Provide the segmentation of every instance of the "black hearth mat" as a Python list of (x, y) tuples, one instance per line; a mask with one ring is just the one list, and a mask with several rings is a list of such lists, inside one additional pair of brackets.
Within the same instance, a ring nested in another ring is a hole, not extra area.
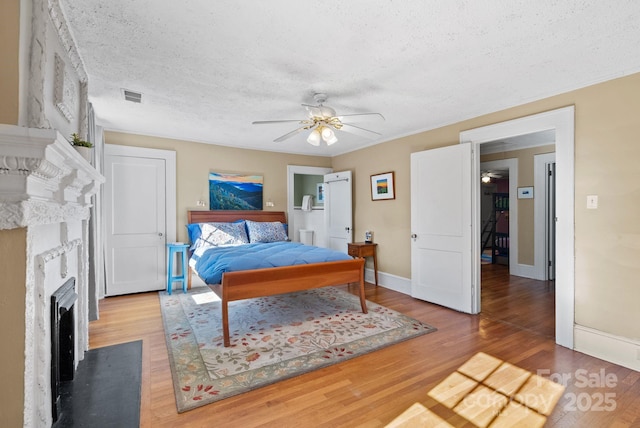
[(138, 427), (140, 420), (140, 402), (142, 359), (142, 340), (89, 350), (79, 364), (73, 380), (61, 383), (61, 415), (53, 428), (72, 427), (115, 427), (119, 428)]

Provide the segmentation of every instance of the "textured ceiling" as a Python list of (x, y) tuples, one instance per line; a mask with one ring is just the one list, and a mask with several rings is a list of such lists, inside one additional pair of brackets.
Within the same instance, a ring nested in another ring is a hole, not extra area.
[[(191, 0), (186, 2), (141, 0), (60, 0), (89, 75), (89, 95), (95, 109), (98, 123), (107, 129), (256, 149), (331, 156), (466, 119), (640, 71), (640, 2), (636, 0), (589, 1), (527, 0), (433, 0), (283, 1)], [(387, 121), (357, 124), (383, 134), (375, 140), (338, 132), (339, 143), (314, 147), (305, 142), (306, 133), (276, 144), (272, 140), (296, 128), (296, 124), (252, 125), (255, 120), (307, 118), (301, 103), (312, 103), (316, 91), (328, 94), (327, 104), (342, 114), (380, 111)], [(122, 89), (143, 93), (142, 105), (124, 101)]]

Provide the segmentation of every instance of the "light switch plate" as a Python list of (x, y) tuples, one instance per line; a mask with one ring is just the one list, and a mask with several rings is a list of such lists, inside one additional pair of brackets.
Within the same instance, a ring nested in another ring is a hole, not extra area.
[(587, 198), (587, 209), (597, 209), (598, 207), (598, 196), (596, 195), (588, 195)]

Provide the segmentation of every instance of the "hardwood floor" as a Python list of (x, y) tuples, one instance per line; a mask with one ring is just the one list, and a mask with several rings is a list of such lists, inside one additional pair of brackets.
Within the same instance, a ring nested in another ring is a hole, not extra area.
[[(482, 352), (532, 372), (552, 376), (570, 376), (564, 394), (546, 421), (547, 426), (578, 427), (640, 427), (640, 373), (555, 345), (546, 315), (540, 313), (545, 304), (537, 301), (550, 298), (547, 284), (532, 293), (514, 278), (506, 281), (496, 279), (493, 286), (489, 270), (483, 280), (482, 315), (468, 315), (414, 299), (409, 296), (370, 284), (366, 286), (367, 299), (396, 310), (437, 327), (438, 331), (332, 366), (262, 388), (181, 414), (177, 415), (157, 292), (108, 298), (100, 301), (100, 320), (90, 323), (90, 343), (92, 348), (143, 339), (141, 427), (256, 427), (260, 426), (287, 427), (381, 427), (390, 422), (413, 404), (420, 403), (454, 426), (470, 427), (474, 425), (428, 395), (431, 390), (477, 353)], [(594, 386), (584, 386), (582, 380), (601, 375), (616, 379), (608, 385), (590, 383)], [(607, 402), (600, 401), (605, 395), (609, 398)]]
[(555, 281), (541, 281), (510, 275), (508, 266), (497, 264), (486, 264), (481, 267), (482, 282), (481, 291), (481, 309), (482, 315), (488, 318), (517, 326), (551, 338), (555, 338)]

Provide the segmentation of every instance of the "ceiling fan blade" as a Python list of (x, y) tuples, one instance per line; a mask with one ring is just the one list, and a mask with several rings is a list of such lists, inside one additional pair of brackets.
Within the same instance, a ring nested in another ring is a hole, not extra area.
[(348, 123), (364, 121), (384, 121), (385, 119), (383, 115), (379, 113), (358, 113), (356, 114), (351, 114), (336, 116), (340, 121), (344, 123)]
[(503, 178), (503, 175), (500, 173), (496, 173), (491, 171), (485, 170), (481, 171), (481, 173), (482, 176), (487, 176), (493, 178)]
[(304, 126), (294, 130), (275, 139), (274, 142), (281, 142), (292, 137), (305, 130), (310, 128), (308, 126)]
[(355, 125), (343, 123), (340, 129), (342, 131), (348, 132), (356, 135), (368, 138), (374, 138), (381, 135), (380, 133), (363, 128)]
[(294, 122), (301, 123), (308, 123), (308, 121), (304, 120), (296, 119), (294, 120), (275, 120), (257, 121), (253, 121), (252, 124), (265, 124), (284, 123), (290, 123)]

